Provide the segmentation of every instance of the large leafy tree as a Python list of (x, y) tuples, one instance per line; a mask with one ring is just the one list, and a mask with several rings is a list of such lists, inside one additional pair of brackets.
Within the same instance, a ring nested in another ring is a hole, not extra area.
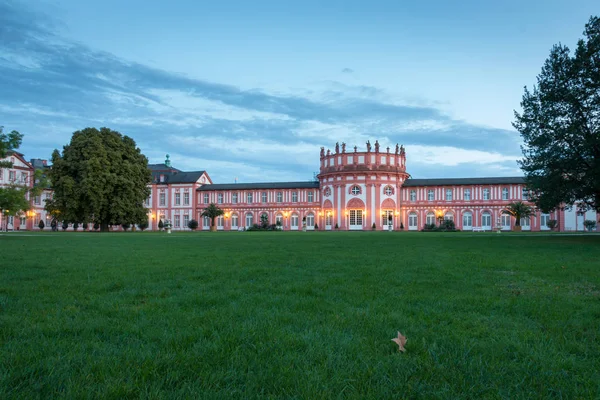
[(62, 154), (56, 149), (52, 155), (52, 167), (49, 174), (54, 191), (53, 199), (47, 203), (46, 208), (55, 215), (60, 215), (61, 220), (70, 221), (91, 221), (100, 225), (101, 230), (107, 231), (110, 224), (138, 223), (148, 218), (143, 203), (150, 193), (151, 172), (148, 168), (148, 161), (132, 139), (108, 128), (86, 128), (73, 134), (71, 142), (63, 148)]
[(215, 221), (216, 218), (224, 214), (224, 211), (213, 203), (210, 203), (203, 211), (201, 215), (201, 216), (205, 217), (209, 217), (211, 221), (211, 229), (212, 231), (216, 230)]
[(503, 214), (507, 214), (515, 217), (515, 225), (520, 227), (521, 219), (523, 218), (527, 218), (531, 217), (534, 213), (533, 208), (527, 204), (521, 201), (517, 201), (508, 204), (505, 209), (501, 210)]
[(564, 45), (554, 45), (531, 92), (526, 87), (521, 104), (523, 113), (516, 112), (514, 126), (520, 133), (524, 141), (522, 148), (524, 157), (520, 162), (530, 189), (532, 199), (540, 209), (546, 212), (559, 207), (562, 203), (571, 204), (581, 201), (584, 207), (600, 211), (600, 18), (593, 16), (585, 26), (585, 38), (578, 41), (574, 54)]
[(15, 185), (11, 185), (4, 187), (0, 187), (0, 210), (5, 217), (4, 226), (8, 227), (8, 216), (15, 216), (22, 212), (30, 209), (30, 205), (26, 197), (28, 190), (27, 186)]

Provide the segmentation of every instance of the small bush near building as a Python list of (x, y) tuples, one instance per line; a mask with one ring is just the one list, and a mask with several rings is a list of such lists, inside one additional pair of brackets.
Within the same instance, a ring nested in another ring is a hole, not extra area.
[(162, 220), (163, 219), (159, 220), (158, 226), (159, 230), (162, 230), (164, 228), (164, 224)]
[(97, 223), (94, 223), (93, 227), (94, 231), (97, 231), (100, 227), (99, 223), (95, 222)]
[(596, 227), (596, 221), (592, 220), (585, 220), (584, 223), (584, 227), (589, 231), (591, 231), (595, 229)]
[(374, 222), (372, 225), (372, 230), (376, 230), (376, 225)]
[(129, 223), (124, 223), (120, 225), (122, 226), (120, 227), (122, 227), (124, 231), (127, 231), (131, 226), (131, 224)]
[(44, 221), (42, 220), (40, 220), (38, 226), (40, 230), (43, 230), (45, 227)]
[(89, 227), (88, 223), (86, 222), (85, 221), (82, 225), (82, 229), (85, 231), (87, 231)]
[(78, 222), (74, 222), (76, 223), (73, 223), (73, 230), (76, 231), (77, 231), (79, 227), (79, 223)]
[(67, 223), (69, 222), (63, 221), (62, 226), (63, 231), (65, 231), (68, 227), (69, 224)]
[(558, 221), (556, 220), (549, 220), (547, 223), (547, 227), (552, 230), (554, 230), (556, 227), (558, 223)]
[(138, 224), (139, 229), (143, 231), (149, 227), (147, 226), (149, 226), (147, 221), (143, 221)]
[(318, 230), (319, 229), (318, 224), (315, 224), (314, 226), (314, 230)]
[(191, 219), (188, 223), (188, 228), (194, 231), (198, 228), (198, 221), (194, 220), (196, 219)]

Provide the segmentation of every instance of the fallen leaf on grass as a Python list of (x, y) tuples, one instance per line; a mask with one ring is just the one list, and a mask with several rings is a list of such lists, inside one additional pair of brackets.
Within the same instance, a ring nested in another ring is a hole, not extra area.
[(390, 339), (399, 345), (399, 351), (405, 352), (404, 344), (405, 345), (407, 341), (407, 338), (404, 336), (398, 331), (398, 337), (396, 338)]

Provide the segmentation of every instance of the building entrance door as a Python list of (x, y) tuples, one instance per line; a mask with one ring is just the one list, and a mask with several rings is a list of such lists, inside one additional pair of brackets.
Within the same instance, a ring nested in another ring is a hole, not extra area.
[(349, 210), (349, 229), (352, 230), (362, 230), (363, 228), (363, 210), (361, 209), (355, 209), (353, 210)]

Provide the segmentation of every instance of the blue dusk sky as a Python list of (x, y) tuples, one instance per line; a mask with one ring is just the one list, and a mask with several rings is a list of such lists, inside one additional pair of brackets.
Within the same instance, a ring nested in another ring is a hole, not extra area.
[(29, 158), (49, 158), (53, 149), (66, 145), (74, 131), (90, 126), (107, 126), (133, 138), (151, 163), (160, 163), (168, 152), (175, 167), (185, 170), (207, 170), (215, 182), (309, 180), (318, 169), (320, 146), (333, 149), (336, 142), (346, 142), (349, 149), (378, 139), (383, 148), (400, 143), (406, 147), (408, 172), (415, 178), (522, 175), (515, 161), (521, 156), (519, 134), (512, 128), (513, 110), (519, 110), (524, 85), (531, 88), (552, 45), (561, 42), (573, 49), (591, 15), (599, 13), (598, 0), (409, 1), (314, 1), (91, 0), (0, 0), (0, 125), (26, 135), (21, 150)]

